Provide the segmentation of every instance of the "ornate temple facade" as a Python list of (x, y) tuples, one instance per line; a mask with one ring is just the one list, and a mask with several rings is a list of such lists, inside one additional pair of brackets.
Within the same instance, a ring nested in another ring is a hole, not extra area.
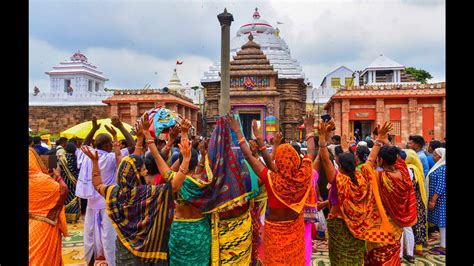
[[(235, 38), (231, 39), (230, 86), (230, 98), (231, 110), (239, 114), (242, 124), (244, 135), (248, 138), (252, 137), (251, 122), (255, 118), (262, 126), (266, 140), (270, 139), (277, 131), (281, 131), (287, 139), (299, 139), (299, 126), (305, 113), (306, 91), (307, 83), (301, 68), (295, 59), (291, 58), (290, 52), (284, 40), (280, 38), (278, 28), (276, 29), (260, 18), (257, 8), (253, 16), (253, 21), (240, 27)], [(212, 129), (219, 116), (218, 111), (220, 92), (220, 62), (210, 67), (209, 71), (205, 72), (201, 82), (206, 91), (205, 116), (208, 134)]]

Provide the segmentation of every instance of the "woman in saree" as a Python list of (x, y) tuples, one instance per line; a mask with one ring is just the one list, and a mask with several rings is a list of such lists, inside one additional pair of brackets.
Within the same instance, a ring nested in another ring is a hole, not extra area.
[[(116, 265), (169, 265), (168, 244), (169, 234), (174, 211), (173, 197), (172, 193), (177, 191), (183, 183), (191, 155), (190, 143), (186, 138), (182, 140), (179, 147), (183, 155), (182, 172), (177, 173), (173, 178), (160, 185), (147, 185), (144, 177), (148, 174), (142, 159), (143, 139), (146, 138), (146, 143), (156, 161), (160, 159), (154, 139), (149, 132), (149, 121), (147, 113), (134, 129), (137, 136), (136, 146), (133, 154), (122, 158), (117, 171), (117, 185), (103, 185), (100, 176), (97, 150), (93, 153), (85, 146), (81, 147), (82, 151), (92, 160), (92, 182), (98, 193), (106, 199), (106, 207), (108, 216), (117, 232), (116, 249)], [(120, 148), (115, 144), (115, 149)]]
[[(163, 181), (175, 179), (179, 175), (184, 176), (183, 180), (183, 184), (176, 192), (174, 199), (175, 210), (173, 220), (170, 229), (170, 235), (168, 244), (170, 258), (169, 265), (209, 265), (210, 258), (211, 236), (209, 216), (204, 214), (198, 209), (186, 201), (192, 193), (189, 189), (190, 183), (198, 182), (195, 176), (195, 169), (198, 163), (198, 156), (197, 151), (190, 148), (187, 160), (185, 154), (180, 154), (178, 159), (171, 168), (159, 153), (155, 159), (160, 174), (163, 178)], [(181, 126), (181, 142), (189, 142), (188, 137), (188, 132), (191, 125), (189, 120), (185, 120)]]
[(67, 227), (64, 209), (64, 204), (68, 191), (67, 186), (62, 179), (59, 170), (53, 169), (55, 179), (47, 174), (47, 169), (40, 157), (34, 149), (30, 147), (29, 150), (29, 243), (29, 265), (64, 265), (62, 258), (62, 236), (67, 236)]
[[(367, 162), (373, 166), (371, 168), (365, 169), (367, 174), (377, 181), (379, 194), (382, 201), (383, 207), (386, 211), (394, 235), (397, 239), (397, 243), (380, 243), (368, 242), (365, 262), (369, 265), (400, 265), (400, 239), (402, 235), (404, 227), (410, 227), (416, 224), (418, 215), (417, 210), (415, 192), (406, 164), (401, 157), (399, 148), (395, 146), (391, 146), (386, 133), (386, 123), (383, 128), (378, 130), (379, 134)], [(375, 171), (376, 165), (382, 169), (379, 171)], [(391, 130), (391, 123), (389, 125)]]
[(75, 154), (76, 150), (76, 146), (72, 143), (68, 143), (64, 148), (66, 153), (65, 152), (65, 156), (59, 156), (58, 158), (61, 169), (61, 175), (67, 185), (69, 191), (65, 203), (66, 221), (69, 223), (75, 223), (79, 220), (80, 216), (80, 211), (81, 207), (79, 198), (75, 195), (77, 180), (79, 174), (79, 170), (77, 166), (77, 159)]
[[(290, 144), (279, 145), (275, 152), (275, 163), (266, 149), (258, 139), (258, 143), (267, 167), (263, 166), (252, 154), (242, 133), (239, 121), (234, 118), (234, 113), (226, 115), (227, 124), (236, 135), (240, 147), (245, 158), (253, 170), (265, 185), (268, 196), (268, 214), (265, 220), (263, 237), (264, 241), (265, 265), (304, 265), (305, 261), (304, 234), (304, 221), (303, 208), (305, 204), (315, 206), (316, 196), (312, 187), (312, 162), (315, 156), (314, 142), (308, 141), (308, 154), (302, 159)], [(315, 114), (309, 113), (305, 119), (306, 141), (314, 136), (313, 127)]]
[[(417, 222), (412, 228), (413, 233), (415, 242), (415, 251), (417, 256), (423, 256), (423, 247), (427, 242), (427, 194), (425, 190), (423, 168), (421, 161), (415, 151), (411, 149), (405, 149), (403, 150), (406, 154), (405, 162), (409, 171), (410, 171), (410, 176), (413, 176), (412, 181), (414, 188), (416, 200), (417, 214)], [(412, 248), (407, 248), (408, 257), (405, 257), (409, 262), (414, 263), (413, 250), (409, 250)]]
[[(329, 194), (330, 211), (327, 222), (329, 238), (329, 254), (331, 265), (362, 265), (367, 264), (365, 257), (366, 243), (371, 242), (383, 244), (399, 244), (400, 236), (394, 233), (384, 209), (378, 189), (377, 181), (373, 173), (373, 166), (368, 162), (362, 165), (360, 170), (356, 171), (356, 159), (353, 153), (349, 152), (349, 144), (344, 136), (341, 145), (343, 153), (339, 154), (338, 169), (334, 166), (329, 157), (329, 152), (327, 148), (327, 142), (329, 134), (334, 128), (334, 121), (321, 121), (319, 128), (319, 154), (325, 172), (331, 187)], [(382, 128), (378, 128), (381, 138), (385, 138), (391, 126), (385, 124)], [(374, 148), (371, 152), (368, 160), (377, 156), (378, 148)]]

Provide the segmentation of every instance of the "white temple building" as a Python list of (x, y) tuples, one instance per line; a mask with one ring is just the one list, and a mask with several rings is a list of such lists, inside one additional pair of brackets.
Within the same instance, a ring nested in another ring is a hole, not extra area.
[(37, 95), (30, 93), (29, 98), (29, 106), (59, 106), (82, 105), (106, 105), (101, 101), (114, 93), (105, 91), (105, 83), (108, 79), (104, 75), (97, 67), (88, 62), (87, 57), (79, 51), (70, 56), (70, 60), (61, 61), (59, 66), (52, 67), (53, 69), (44, 73), (50, 76), (50, 92), (44, 92), (40, 91)]
[[(235, 37), (231, 38), (230, 47), (231, 59), (234, 57), (244, 44), (248, 42), (248, 34), (251, 33), (254, 37), (253, 41), (260, 45), (261, 49), (266, 56), (270, 63), (278, 74), (278, 79), (305, 79), (305, 76), (297, 60), (292, 58), (290, 50), (284, 39), (281, 38), (279, 29), (272, 26), (265, 20), (261, 19), (257, 8), (256, 7), (252, 20), (247, 23), (243, 24), (237, 32)], [(220, 61), (210, 66), (209, 70), (205, 72), (200, 82), (207, 82), (220, 81)]]

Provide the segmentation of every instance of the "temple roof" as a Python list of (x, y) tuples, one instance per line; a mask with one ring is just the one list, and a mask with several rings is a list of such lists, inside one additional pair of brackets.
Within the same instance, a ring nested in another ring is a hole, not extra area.
[(169, 90), (173, 91), (177, 91), (181, 89), (182, 89), (182, 85), (179, 78), (177, 74), (176, 68), (175, 68), (172, 75), (167, 87), (168, 87)]
[(230, 76), (240, 76), (248, 74), (263, 75), (277, 75), (277, 73), (270, 64), (269, 60), (267, 60), (265, 55), (260, 49), (259, 45), (253, 41), (253, 35), (249, 34), (248, 38), (248, 42), (242, 46), (242, 50), (238, 51), (230, 63)]
[(108, 79), (104, 76), (102, 72), (97, 70), (97, 67), (88, 62), (86, 56), (78, 51), (71, 56), (69, 60), (62, 61), (59, 66), (54, 66), (52, 71), (45, 72), (45, 74), (50, 75), (71, 75), (84, 74), (92, 76), (100, 80), (108, 81)]
[[(277, 71), (279, 79), (305, 79), (305, 75), (300, 65), (297, 60), (291, 57), (290, 49), (283, 39), (279, 37), (278, 30), (274, 28), (266, 21), (259, 18), (261, 17), (257, 9), (253, 15), (251, 21), (243, 24), (237, 32), (235, 37), (231, 39), (230, 48), (231, 57), (236, 56), (238, 51), (242, 50), (242, 46), (248, 42), (248, 36), (251, 32), (254, 38), (253, 42), (259, 45), (261, 50), (269, 61), (275, 71)], [(212, 82), (219, 82), (220, 78), (219, 74), (220, 70), (220, 60), (209, 67), (208, 71), (206, 71), (201, 79), (201, 83)]]
[(385, 70), (383, 69), (390, 70), (394, 70), (403, 69), (406, 67), (405, 66), (381, 54), (379, 57), (378, 57), (363, 70), (362, 75), (368, 70)]

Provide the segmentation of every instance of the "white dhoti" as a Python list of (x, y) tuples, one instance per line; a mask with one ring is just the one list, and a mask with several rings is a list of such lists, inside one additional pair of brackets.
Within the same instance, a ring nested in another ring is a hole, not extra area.
[(115, 266), (115, 241), (117, 237), (117, 234), (106, 212), (106, 209), (93, 209), (87, 208), (86, 210), (84, 226), (84, 250), (85, 258), (88, 263), (91, 261), (93, 254), (95, 259), (99, 256), (104, 256), (109, 266)]

